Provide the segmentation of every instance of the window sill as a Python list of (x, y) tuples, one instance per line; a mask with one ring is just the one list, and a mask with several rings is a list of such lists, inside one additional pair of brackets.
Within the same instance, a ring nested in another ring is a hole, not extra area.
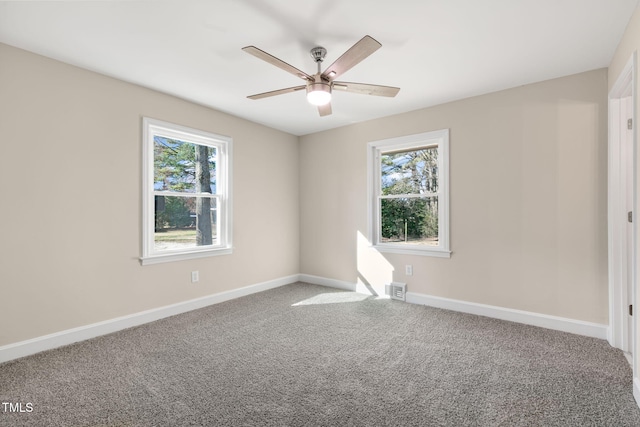
[(372, 247), (378, 251), (378, 252), (411, 255), (428, 256), (432, 257), (449, 258), (451, 257), (451, 251), (443, 249), (433, 248), (418, 249), (416, 246), (411, 247), (394, 245), (379, 244)]
[(148, 265), (169, 262), (186, 260), (223, 255), (228, 255), (232, 253), (232, 248), (221, 248), (217, 249), (211, 249), (199, 251), (164, 254), (144, 257), (139, 258), (141, 265)]

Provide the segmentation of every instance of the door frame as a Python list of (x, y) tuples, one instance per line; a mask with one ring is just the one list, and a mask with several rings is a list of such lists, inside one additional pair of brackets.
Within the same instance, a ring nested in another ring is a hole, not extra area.
[[(637, 151), (635, 114), (636, 108), (636, 52), (634, 52), (609, 93), (608, 98), (609, 113), (608, 124), (609, 133), (608, 144), (608, 245), (609, 287), (609, 320), (608, 341), (613, 346), (632, 353), (632, 360), (634, 383), (638, 377), (637, 334), (637, 313), (634, 314), (631, 324), (631, 341), (629, 337), (628, 306), (630, 300), (634, 307), (634, 313), (640, 308), (636, 306), (637, 282), (637, 223), (639, 216), (637, 201)], [(631, 275), (629, 279), (628, 250), (627, 248), (628, 236), (625, 218), (627, 213), (626, 198), (627, 173), (624, 158), (624, 149), (621, 144), (623, 136), (620, 130), (623, 118), (621, 117), (623, 100), (631, 96), (631, 116), (634, 121), (632, 129), (632, 195), (633, 217), (631, 243), (632, 250), (635, 255), (632, 259), (630, 269)], [(631, 295), (627, 295), (627, 279), (631, 280)]]

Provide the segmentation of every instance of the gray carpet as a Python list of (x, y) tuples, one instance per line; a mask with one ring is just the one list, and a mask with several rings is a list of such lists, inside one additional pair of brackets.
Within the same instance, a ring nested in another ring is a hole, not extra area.
[(0, 426), (382, 426), (640, 426), (640, 411), (632, 396), (632, 372), (622, 353), (601, 340), (465, 314), (387, 300), (378, 300), (349, 292), (305, 284), (293, 284), (0, 365), (0, 402), (32, 402), (32, 413), (0, 413)]

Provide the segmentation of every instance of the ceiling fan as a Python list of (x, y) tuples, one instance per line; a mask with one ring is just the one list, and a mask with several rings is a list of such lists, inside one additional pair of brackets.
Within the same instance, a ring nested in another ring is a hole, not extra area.
[(248, 96), (249, 99), (260, 99), (306, 89), (308, 102), (317, 106), (320, 116), (326, 116), (331, 114), (331, 95), (333, 90), (337, 90), (370, 95), (393, 97), (399, 92), (400, 88), (387, 86), (337, 81), (335, 79), (366, 58), (382, 46), (378, 41), (366, 35), (349, 49), (322, 73), (321, 64), (327, 52), (324, 47), (315, 47), (311, 49), (310, 54), (317, 64), (317, 73), (312, 76), (254, 46), (245, 46), (242, 50), (290, 73), (306, 81), (304, 85), (297, 86)]

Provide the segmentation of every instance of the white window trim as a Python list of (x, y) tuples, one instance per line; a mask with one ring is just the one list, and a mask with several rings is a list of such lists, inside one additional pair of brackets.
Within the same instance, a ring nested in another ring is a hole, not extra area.
[[(143, 142), (142, 195), (143, 199), (142, 208), (142, 251), (141, 264), (145, 265), (230, 254), (232, 253), (232, 168), (231, 161), (233, 141), (230, 137), (215, 134), (151, 118), (143, 117)], [(158, 133), (164, 136), (177, 139), (216, 147), (218, 151), (218, 160), (216, 166), (218, 176), (225, 177), (217, 181), (217, 188), (219, 192), (218, 220), (222, 219), (220, 230), (219, 244), (202, 248), (175, 251), (153, 252), (155, 216), (153, 182), (154, 184), (154, 161), (153, 150), (154, 144), (153, 137)]]
[[(405, 136), (370, 142), (367, 147), (368, 177), (368, 233), (371, 246), (380, 252), (450, 258), (451, 254), (449, 236), (450, 229), (449, 222), (449, 129), (440, 130)], [(381, 191), (380, 174), (380, 155), (387, 152), (423, 147), (430, 145), (438, 145), (440, 153), (438, 157), (439, 183), (438, 199), (439, 243), (438, 247), (404, 244), (380, 243), (380, 211), (378, 201), (378, 195)]]

